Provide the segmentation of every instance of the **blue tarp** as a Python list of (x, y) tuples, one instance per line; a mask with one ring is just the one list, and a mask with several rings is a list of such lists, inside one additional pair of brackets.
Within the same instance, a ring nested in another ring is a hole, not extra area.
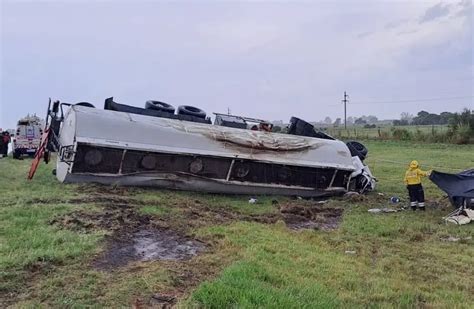
[(457, 200), (467, 198), (474, 198), (474, 169), (469, 170), (456, 174), (451, 174), (434, 171), (431, 174), (429, 178), (434, 183), (442, 190), (447, 193), (453, 203), (457, 205)]

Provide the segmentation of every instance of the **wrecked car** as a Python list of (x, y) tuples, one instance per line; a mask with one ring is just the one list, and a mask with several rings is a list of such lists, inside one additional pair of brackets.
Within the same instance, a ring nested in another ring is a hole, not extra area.
[(57, 152), (56, 167), (56, 177), (60, 182), (69, 183), (89, 182), (127, 186), (147, 186), (183, 190), (233, 194), (267, 195), (295, 195), (305, 197), (312, 197), (341, 194), (349, 190), (363, 192), (375, 189), (375, 179), (363, 161), (368, 151), (362, 144), (355, 142), (344, 143), (322, 132), (317, 132), (311, 124), (295, 117), (291, 118), (287, 134), (273, 133), (269, 122), (257, 119), (224, 114), (215, 114), (214, 124), (204, 110), (191, 106), (179, 106), (177, 110), (169, 104), (158, 101), (147, 101), (143, 108), (118, 103), (109, 98), (105, 100), (104, 109), (95, 108), (92, 104), (84, 102), (74, 104), (55, 102), (49, 104), (47, 122), (41, 148), (37, 153), (29, 175), (31, 179), (41, 157), (48, 161), (50, 152)]

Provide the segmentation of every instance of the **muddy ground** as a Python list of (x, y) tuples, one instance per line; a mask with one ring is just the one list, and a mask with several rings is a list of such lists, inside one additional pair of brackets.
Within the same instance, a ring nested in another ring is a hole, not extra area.
[[(279, 221), (284, 221), (290, 230), (310, 229), (331, 230), (338, 228), (344, 209), (326, 207), (319, 202), (299, 200), (282, 202), (274, 201), (272, 212), (264, 214), (245, 214), (234, 208), (222, 206), (211, 206), (200, 200), (186, 199), (168, 201), (165, 206), (158, 201), (146, 201), (140, 200), (126, 190), (117, 190), (104, 187), (92, 188), (80, 188), (80, 193), (85, 195), (66, 201), (72, 204), (84, 204), (84, 207), (70, 213), (53, 218), (49, 223), (58, 227), (82, 233), (86, 233), (96, 230), (102, 230), (106, 232), (103, 251), (91, 260), (90, 266), (100, 271), (113, 272), (141, 262), (158, 261), (173, 275), (174, 285), (167, 291), (161, 291), (145, 300), (141, 299), (137, 300), (137, 305), (167, 306), (174, 304), (177, 300), (202, 281), (215, 276), (218, 268), (205, 265), (204, 259), (192, 259), (197, 255), (214, 252), (218, 239), (199, 239), (192, 233), (195, 229), (207, 226), (219, 225), (239, 221), (247, 221), (265, 224), (273, 224)], [(155, 206), (170, 210), (156, 215), (151, 215), (140, 212), (140, 208), (149, 205)], [(89, 207), (92, 203), (96, 207)]]
[[(143, 214), (139, 212), (139, 208), (147, 203), (121, 193), (125, 191), (111, 193), (103, 189), (85, 197), (70, 199), (68, 203), (81, 204), (95, 204), (101, 208), (95, 210), (81, 209), (53, 219), (49, 223), (68, 229), (80, 232), (86, 232), (99, 229), (109, 232), (105, 239), (105, 251), (93, 261), (93, 266), (99, 269), (109, 270), (126, 265), (131, 262), (138, 261), (163, 260), (187, 260), (198, 254), (206, 251), (213, 244), (205, 240), (196, 239), (192, 233), (193, 229), (202, 227), (229, 223), (235, 221), (251, 221), (266, 224), (273, 224), (280, 220), (286, 223), (287, 227), (293, 230), (308, 229), (332, 230), (337, 228), (341, 220), (343, 212), (343, 208), (329, 208), (313, 201), (304, 201), (286, 202), (282, 204), (275, 202), (275, 211), (267, 214), (249, 215), (241, 213), (234, 209), (223, 207), (211, 207), (198, 200), (185, 200), (169, 206), (173, 210), (158, 216)], [(158, 203), (148, 202), (155, 205)]]

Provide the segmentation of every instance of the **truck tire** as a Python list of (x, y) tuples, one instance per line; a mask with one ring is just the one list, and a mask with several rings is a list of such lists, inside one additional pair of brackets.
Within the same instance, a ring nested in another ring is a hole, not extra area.
[(346, 144), (349, 149), (352, 156), (358, 156), (362, 162), (363, 161), (364, 161), (367, 156), (368, 152), (367, 148), (362, 144), (358, 142), (354, 141), (350, 141), (346, 143)]
[(94, 108), (96, 107), (92, 104), (87, 102), (80, 102), (73, 105), (79, 106), (82, 106), (87, 107)]
[(183, 115), (187, 115), (196, 117), (204, 119), (206, 118), (206, 113), (202, 110), (196, 107), (184, 105), (178, 107), (178, 114)]
[(288, 132), (288, 134), (295, 135), (313, 137), (325, 139), (334, 140), (334, 138), (325, 133), (320, 131), (316, 131), (315, 127), (309, 123), (303, 120), (296, 117), (291, 117)]
[(156, 110), (174, 114), (175, 110), (175, 108), (171, 105), (167, 103), (159, 101), (149, 100), (145, 102), (145, 109)]

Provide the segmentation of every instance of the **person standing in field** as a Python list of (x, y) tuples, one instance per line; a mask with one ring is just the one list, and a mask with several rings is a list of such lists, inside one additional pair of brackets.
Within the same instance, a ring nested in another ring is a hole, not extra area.
[(3, 151), (4, 153), (3, 149), (4, 147), (3, 138), (3, 131), (0, 127), (0, 158), (4, 157), (3, 156)]
[(8, 146), (11, 140), (10, 135), (8, 131), (4, 131), (2, 134), (1, 138), (3, 139), (3, 144), (2, 151), (3, 157), (7, 157), (8, 155)]
[(414, 160), (409, 164), (409, 169), (406, 171), (404, 181), (407, 187), (408, 192), (410, 200), (410, 205), (412, 210), (416, 210), (418, 205), (419, 210), (425, 211), (425, 201), (424, 192), (421, 180), (423, 176), (424, 177), (428, 176), (431, 173), (428, 171), (422, 171), (419, 167), (418, 161)]

